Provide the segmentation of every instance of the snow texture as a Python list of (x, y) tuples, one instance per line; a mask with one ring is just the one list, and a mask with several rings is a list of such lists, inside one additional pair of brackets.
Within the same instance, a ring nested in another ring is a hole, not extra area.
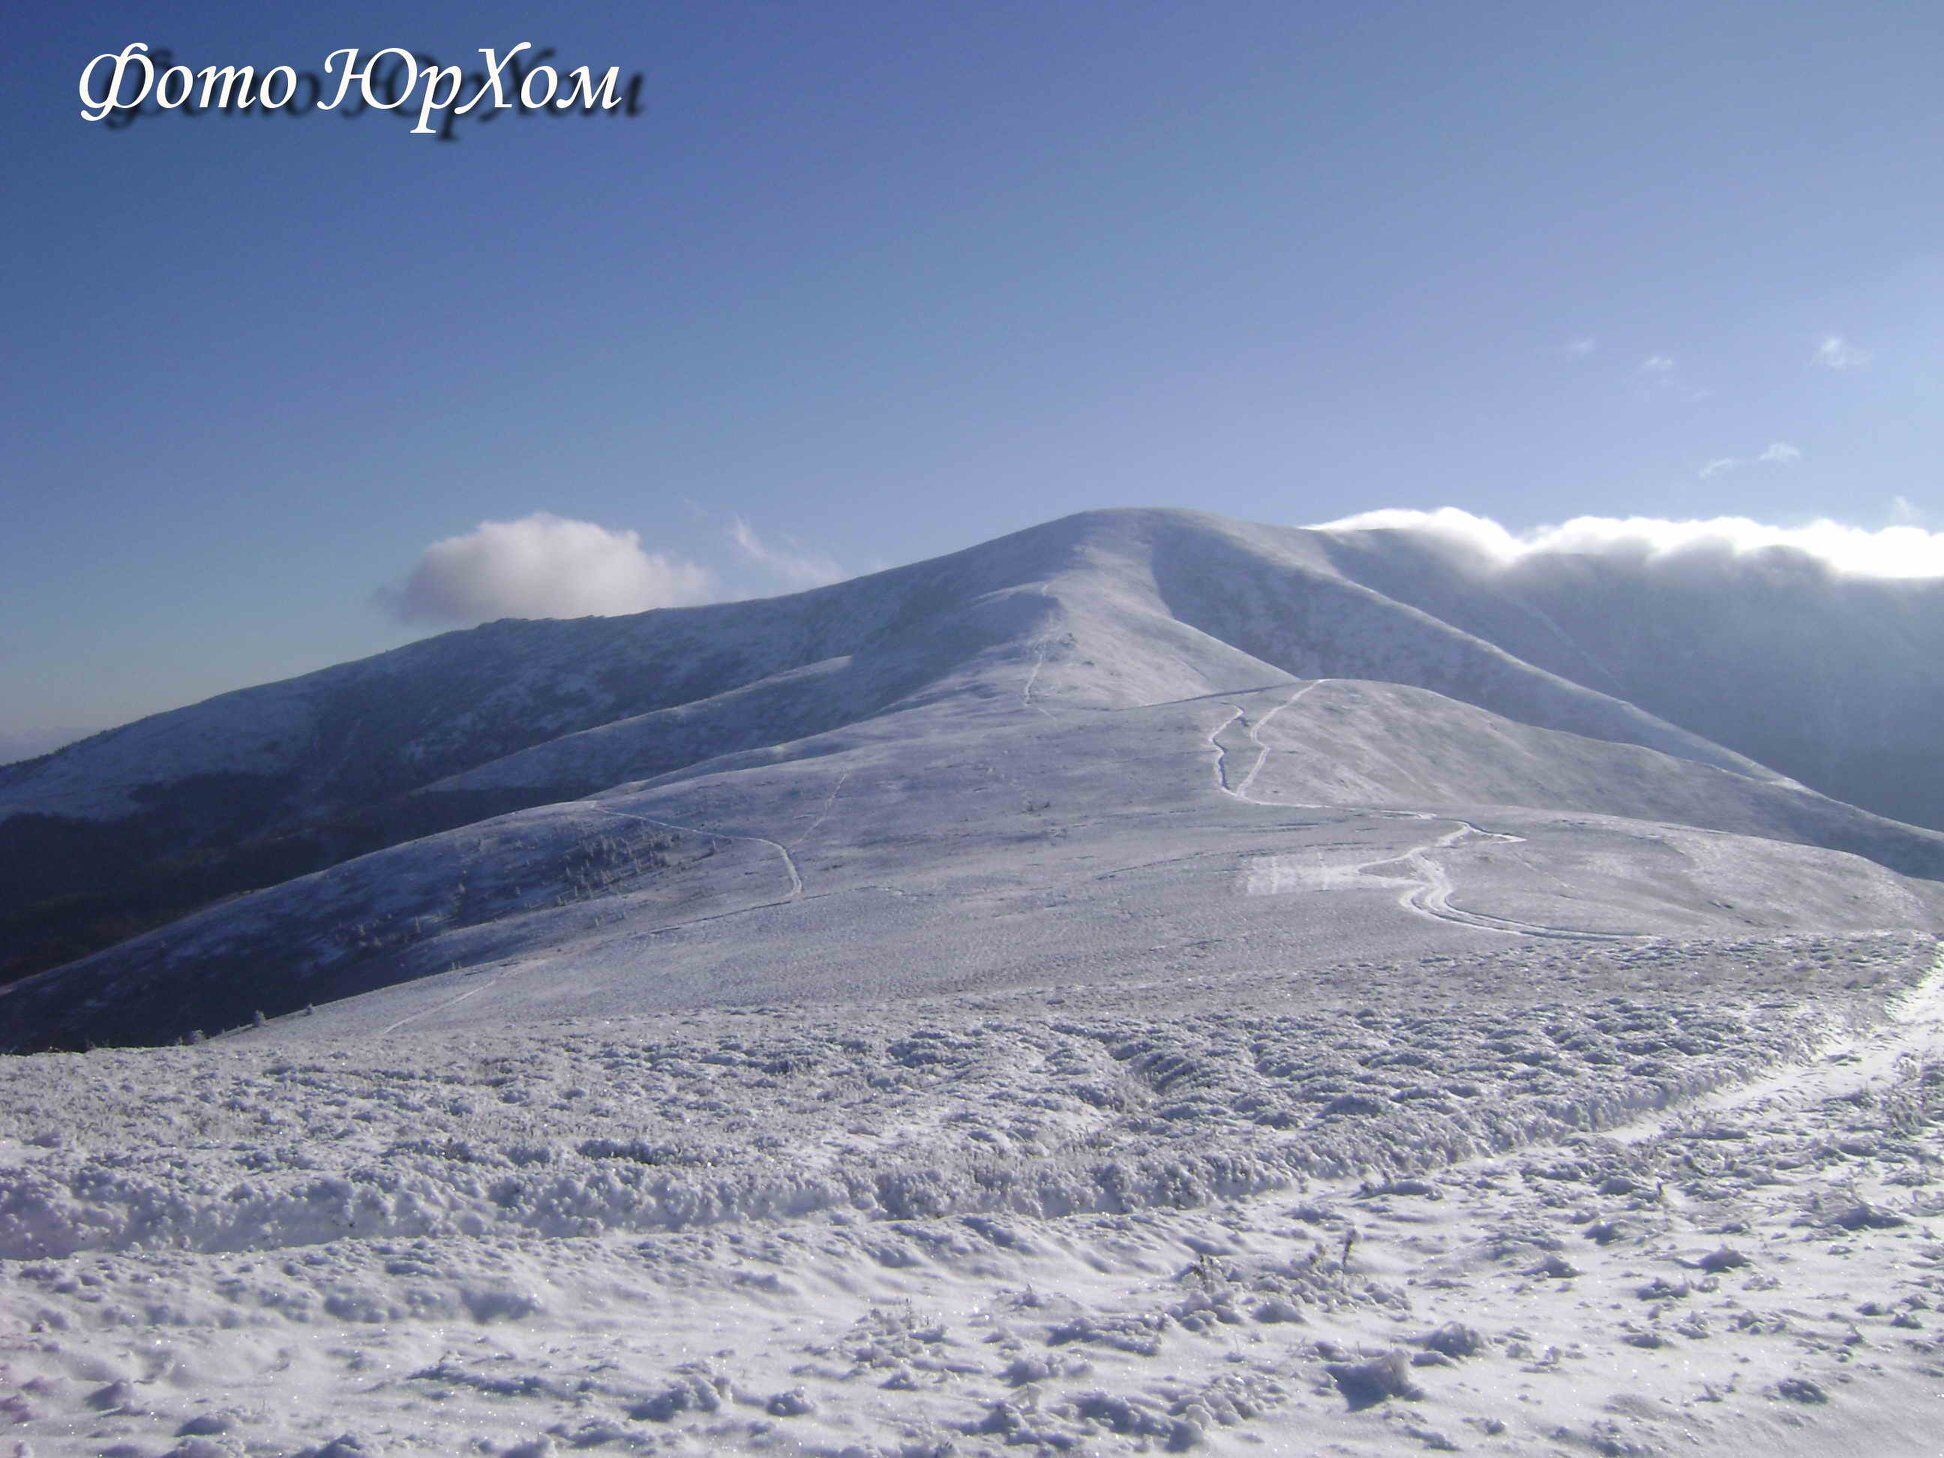
[(170, 776), (257, 771), (286, 777), (294, 815), (376, 793), (530, 792), (533, 807), (419, 838), (218, 905), (0, 993), (0, 1045), (98, 1047), (0, 1058), (0, 1453), (74, 1455), (714, 1454), (927, 1455), (1180, 1452), (1922, 1452), (1943, 1362), (1944, 837), (1846, 805), (1581, 678), (1340, 567), (1357, 534), (1277, 532), (1173, 513), (1103, 513), (799, 598), (585, 623), (502, 624), (168, 716), (4, 774), (11, 808), (112, 818)]

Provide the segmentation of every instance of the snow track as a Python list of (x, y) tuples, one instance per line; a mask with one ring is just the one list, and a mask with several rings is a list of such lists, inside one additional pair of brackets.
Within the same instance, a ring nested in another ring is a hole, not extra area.
[(1930, 970), (1904, 993), (1887, 1001), (1882, 1022), (1861, 1031), (1846, 1030), (1817, 1044), (1804, 1060), (1786, 1063), (1762, 1076), (1636, 1120), (1609, 1135), (1621, 1143), (1636, 1143), (1662, 1134), (1672, 1126), (1705, 1123), (1710, 1117), (1762, 1108), (1806, 1108), (1825, 1101), (1853, 1099), (1862, 1091), (1892, 1079), (1905, 1060), (1923, 1060), (1937, 1054), (1944, 1043), (1944, 942), (1940, 942)]
[[(0, 1098), (0, 1414), (34, 1454), (420, 1453), (925, 1454), (1233, 1452), (1734, 1453), (1813, 1454), (1922, 1451), (1935, 1389), (1943, 1106), (1912, 1055), (1934, 1054), (1944, 994), (1936, 943), (1913, 937), (1723, 948), (1699, 981), (1688, 957), (1502, 945), (1444, 970), (1447, 1005), (1427, 1010), (1420, 977), (1394, 979), (1291, 998), (1290, 974), (996, 1001), (986, 995), (832, 1018), (803, 1009), (543, 1027), (371, 1047), (262, 1043), (12, 1061)], [(1832, 1018), (1865, 1029), (1851, 1049), (1799, 1068)], [(1391, 1401), (1364, 1400), (1352, 1384), (1387, 1363), (1401, 1378)], [(197, 1140), (176, 1145), (185, 1105), (198, 1111)]]
[(1022, 707), (1031, 709), (1051, 719), (1058, 718), (1042, 705), (1033, 700), (1033, 691), (1046, 661), (1046, 648), (1044, 644), (1035, 645), (1035, 662), (1022, 688), (1021, 697)]
[(1249, 792), (1257, 776), (1270, 757), (1270, 749), (1261, 739), (1260, 734), (1276, 716), (1306, 695), (1330, 680), (1319, 679), (1298, 688), (1286, 699), (1248, 729), (1248, 737), (1258, 750), (1257, 759), (1236, 790), (1237, 797), (1246, 800), (1250, 799)]
[(513, 968), (446, 1001), (407, 1015), (379, 1029), (378, 1037), (394, 1033), (423, 1018), (449, 1011), (481, 993), (492, 990), (506, 977), (520, 969)]
[(786, 895), (744, 910), (757, 910), (802, 899), (804, 888), (798, 866), (789, 848), (780, 842), (766, 837), (738, 833), (715, 831), (702, 827), (669, 821), (635, 812), (618, 810), (597, 801), (583, 802), (610, 816), (637, 821), (675, 832), (702, 836), (721, 842), (748, 842), (768, 847), (780, 857), (789, 880), (790, 888)]
[[(1637, 935), (1559, 927), (1465, 910), (1451, 904), (1456, 885), (1434, 854), (1474, 837), (1514, 844), (1523, 838), (1487, 830), (1459, 817), (1455, 829), (1400, 856), (1386, 857), (1361, 864), (1356, 870), (1373, 873), (1391, 865), (1401, 869), (1410, 886), (1398, 899), (1402, 908), (1424, 918), (1485, 931), (1535, 938), (1626, 943), (1641, 940)], [(1244, 708), (1231, 704), (1232, 715), (1208, 735), (1208, 742), (1215, 751), (1216, 789), (1250, 805), (1307, 810), (1339, 810), (1386, 819), (1433, 821), (1453, 819), (1432, 814), (1370, 806), (1307, 804), (1259, 799), (1249, 793), (1273, 751), (1260, 736), (1276, 716), (1332, 679), (1321, 678), (1300, 685), (1258, 721), (1251, 722)], [(1219, 739), (1239, 720), (1245, 725), (1248, 741), (1258, 749), (1257, 757), (1238, 785), (1229, 785), (1227, 751)]]
[(1640, 939), (1632, 934), (1602, 932), (1552, 926), (1468, 911), (1450, 904), (1455, 886), (1445, 868), (1432, 856), (1435, 850), (1453, 847), (1474, 836), (1509, 843), (1520, 838), (1482, 830), (1469, 822), (1460, 820), (1456, 829), (1393, 860), (1369, 862), (1362, 869), (1369, 871), (1391, 864), (1406, 868), (1416, 884), (1400, 898), (1400, 905), (1426, 918), (1514, 935), (1584, 941), (1630, 942)]
[(847, 770), (840, 775), (829, 793), (823, 806), (811, 823), (790, 842), (792, 848), (800, 846), (826, 821), (835, 805), (837, 799), (851, 775), (851, 771)]
[[(1210, 732), (1207, 741), (1217, 755), (1214, 766), (1217, 790), (1247, 803), (1288, 808), (1328, 808), (1332, 807), (1285, 806), (1283, 802), (1255, 800), (1247, 793), (1271, 753), (1259, 736), (1262, 730), (1281, 712), (1309, 692), (1330, 680), (1320, 679), (1300, 685), (1289, 697), (1272, 709), (1258, 722), (1252, 724), (1244, 708), (1230, 703), (1231, 716)], [(1226, 749), (1220, 742), (1220, 736), (1239, 721), (1244, 725), (1249, 742), (1258, 750), (1254, 763), (1238, 785), (1230, 785)]]
[[(800, 900), (804, 894), (801, 876), (790, 850), (778, 842), (764, 837), (712, 831), (589, 802), (602, 813), (670, 830), (702, 836), (719, 841), (752, 841), (772, 848), (782, 857), (790, 879), (790, 892), (783, 897), (730, 911), (653, 928), (651, 936)], [(476, 996), (490, 991), (525, 968), (520, 964), (444, 1002), (416, 1011), (379, 1029), (379, 1036), (394, 1033), (421, 1019), (446, 1013)], [(838, 780), (819, 815), (798, 839), (799, 844), (826, 819), (848, 772)]]
[(1247, 722), (1244, 710), (1237, 706), (1230, 705), (1232, 712), (1230, 717), (1208, 734), (1207, 743), (1214, 752), (1213, 772), (1216, 788), (1220, 793), (1239, 799), (1240, 795), (1229, 783), (1226, 748), (1220, 743), (1220, 736), (1238, 720)]

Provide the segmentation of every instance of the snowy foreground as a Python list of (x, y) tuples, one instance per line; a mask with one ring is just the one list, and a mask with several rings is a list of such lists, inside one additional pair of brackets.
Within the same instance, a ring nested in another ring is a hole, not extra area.
[(1944, 996), (1929, 936), (1829, 936), (1604, 945), (1527, 940), (1417, 965), (913, 999), (875, 1007), (708, 1010), (497, 1029), (317, 1037), (303, 1017), (203, 1047), (17, 1058), (0, 1065), (0, 1453), (164, 1455), (622, 1452), (884, 1454), (1075, 1452), (1911, 1453), (1931, 1450), (1944, 1371)]

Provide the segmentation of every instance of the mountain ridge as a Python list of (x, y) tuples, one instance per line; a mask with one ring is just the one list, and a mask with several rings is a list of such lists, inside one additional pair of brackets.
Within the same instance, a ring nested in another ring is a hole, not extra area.
[[(1598, 644), (1586, 623), (1523, 581), (1503, 591), (1489, 575), (1392, 534), (1259, 526), (1171, 508), (1082, 512), (938, 558), (785, 597), (563, 622), (504, 620), (150, 718), (0, 772), (0, 912), (0, 938), (16, 948), (13, 976), (72, 960), (216, 900), (523, 808), (567, 801), (738, 755), (775, 762), (806, 742), (887, 716), (947, 706), (958, 719), (999, 722), (1016, 712), (1103, 713), (1301, 678), (1357, 680), (1421, 689), (1534, 729), (1635, 746), (1790, 790), (1788, 774), (1607, 692), (1645, 671)], [(1913, 643), (1926, 643), (1934, 594), (1910, 593)], [(1892, 861), (1923, 875), (1927, 852), (1894, 851)], [(1880, 833), (1840, 832), (1855, 844), (1889, 845)], [(1908, 702), (1923, 701), (1922, 681), (1898, 690)]]

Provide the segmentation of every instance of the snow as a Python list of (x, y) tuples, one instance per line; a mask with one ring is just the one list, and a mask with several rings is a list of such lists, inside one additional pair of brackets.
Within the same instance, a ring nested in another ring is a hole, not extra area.
[[(1011, 986), (1080, 985), (1142, 973), (1210, 973), (1343, 960), (1346, 948), (1397, 959), (1503, 940), (1926, 930), (1936, 925), (1938, 887), (1886, 869), (1944, 872), (1944, 837), (1877, 819), (1799, 789), (1644, 750), (1516, 724), (1421, 690), (1340, 680), (1117, 710), (1022, 706), (1025, 661), (1006, 700), (917, 707), (859, 727), (426, 838), (218, 906), (0, 995), (17, 1036), (116, 1042), (211, 1034), (314, 1004), (331, 1028), (487, 1025), (510, 1018), (598, 1016), (721, 1003), (806, 1002)], [(1281, 868), (1281, 895), (1261, 897), (1264, 861)], [(1041, 685), (1068, 668), (1049, 656)]]
[[(1647, 539), (1657, 527), (1711, 524), (1593, 523), (1613, 530), (1571, 542), (1569, 533), (1529, 550), (1484, 554), (1424, 518), (1397, 521), (1403, 530), (1325, 529), (1326, 551), (1337, 568), (1367, 586), (1494, 643), (1520, 659), (1625, 700), (1829, 793), (1883, 814), (1935, 827), (1944, 825), (1944, 782), (1929, 729), (1944, 708), (1944, 683), (1933, 666), (1944, 659), (1944, 581), (1933, 572), (1907, 579), (1845, 570), (1808, 540), (1751, 550), (1724, 539), (1655, 546)], [(1736, 522), (1756, 535), (1788, 536)]]
[(721, 1011), (465, 1033), (314, 1037), (303, 1020), (197, 1048), (15, 1058), (0, 1069), (0, 1251), (12, 1269), (0, 1332), (13, 1430), (37, 1453), (186, 1452), (479, 1451), (1109, 1452), (1329, 1443), (1338, 1451), (1655, 1451), (1689, 1439), (1723, 1452), (1755, 1433), (1784, 1452), (1858, 1451), (1914, 1432), (1935, 1381), (1943, 1290), (1936, 947), (1927, 937), (1872, 936), (1637, 948), (1481, 951), (1424, 967), (980, 995), (833, 1008)]
[(1754, 773), (1750, 760), (1561, 674), (1346, 575), (1330, 534), (1232, 523), (1194, 513), (1119, 511), (1071, 517), (960, 553), (791, 597), (571, 621), (496, 623), (146, 719), (22, 766), (0, 767), (0, 815), (53, 814), (111, 820), (166, 800), (170, 788), (221, 775), (248, 775), (282, 788), (292, 818), (339, 812), (403, 790), (573, 786), (584, 792), (718, 755), (828, 732), (890, 709), (990, 690), (994, 670), (1033, 652), (1055, 672), (1020, 698), (1124, 707), (1314, 673), (1412, 683), (1526, 722), (1640, 744)]
[(503, 624), (123, 732), (0, 782), (7, 804), (106, 815), (149, 775), (267, 764), (309, 805), (355, 804), (361, 755), (414, 791), (530, 790), (548, 803), (400, 844), (203, 911), (0, 993), (0, 1045), (102, 1047), (0, 1058), (0, 1454), (232, 1455), (611, 1452), (896, 1455), (1167, 1452), (1870, 1453), (1919, 1449), (1944, 1363), (1944, 836), (1855, 809), (1504, 647), (1333, 565), (1343, 542), (1171, 513), (1102, 513), (800, 598), (586, 624)]

